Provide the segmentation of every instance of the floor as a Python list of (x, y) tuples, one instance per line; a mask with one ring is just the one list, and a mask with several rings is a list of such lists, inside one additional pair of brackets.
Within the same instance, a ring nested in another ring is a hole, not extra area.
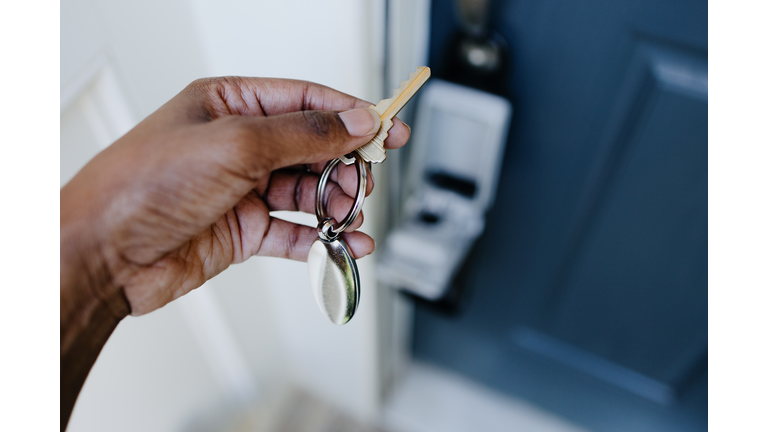
[(515, 399), (488, 389), (464, 377), (430, 365), (415, 363), (410, 368), (401, 384), (395, 390), (384, 407), (383, 424), (386, 430), (401, 432), (453, 432), (476, 431), (492, 432), (497, 431), (512, 432), (516, 431), (535, 432), (585, 432), (585, 430), (519, 399)]
[(196, 421), (194, 427), (186, 428), (184, 432), (224, 431), (229, 432), (456, 432), (475, 431), (492, 432), (496, 431), (515, 432), (586, 432), (585, 430), (525, 402), (490, 390), (459, 375), (426, 364), (414, 363), (384, 403), (380, 424), (373, 426), (363, 424), (342, 413), (322, 400), (296, 388), (287, 389), (264, 406), (234, 415), (228, 415), (202, 422)]
[(376, 427), (362, 424), (322, 400), (300, 389), (291, 387), (285, 389), (278, 395), (259, 406), (248, 409), (220, 409), (216, 415), (205, 418), (198, 418), (187, 427), (182, 429), (182, 432), (363, 432), (390, 432)]

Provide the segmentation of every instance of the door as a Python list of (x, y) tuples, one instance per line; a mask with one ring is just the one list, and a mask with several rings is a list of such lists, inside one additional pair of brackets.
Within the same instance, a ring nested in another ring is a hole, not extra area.
[[(513, 0), (493, 3), (490, 26), (508, 42), (510, 68), (493, 90), (512, 100), (515, 110), (494, 208), (488, 213), (486, 229), (454, 284), (459, 306), (450, 310), (418, 302), (415, 315), (413, 349), (415, 358), (453, 369), (504, 392), (529, 400), (595, 431), (706, 430), (707, 406), (707, 3), (702, 1), (622, 1), (590, 0), (581, 2)], [(447, 68), (450, 42), (459, 27), (453, 2), (432, 2), (429, 60), (435, 77), (456, 79)]]

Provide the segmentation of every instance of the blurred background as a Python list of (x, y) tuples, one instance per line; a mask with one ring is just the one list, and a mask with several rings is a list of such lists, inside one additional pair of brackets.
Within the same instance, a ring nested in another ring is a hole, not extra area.
[[(69, 431), (698, 431), (707, 429), (707, 3), (699, 0), (471, 1), (383, 0), (345, 1), (61, 0), (61, 186), (91, 158), (198, 77), (228, 75), (283, 77), (315, 81), (376, 103), (390, 94), (419, 65), (432, 67), (432, 79), (400, 115), (414, 129), (410, 144), (374, 168), (377, 189), (366, 201), (364, 230), (377, 239), (377, 252), (359, 261), (362, 286), (360, 307), (352, 322), (339, 328), (322, 317), (309, 290), (305, 264), (262, 257), (233, 267), (187, 296), (147, 316), (124, 319), (107, 343), (83, 388), (69, 424)], [(275, 212), (274, 216), (314, 226), (315, 215)]]

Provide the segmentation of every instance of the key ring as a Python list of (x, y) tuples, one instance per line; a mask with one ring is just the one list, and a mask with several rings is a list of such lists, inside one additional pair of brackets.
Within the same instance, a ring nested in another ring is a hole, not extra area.
[(317, 186), (316, 203), (315, 209), (318, 222), (318, 234), (321, 239), (328, 242), (334, 240), (347, 228), (351, 225), (358, 216), (362, 208), (367, 188), (367, 167), (365, 161), (356, 151), (352, 153), (355, 159), (355, 164), (358, 175), (358, 184), (357, 191), (353, 205), (346, 216), (340, 223), (333, 225), (334, 219), (328, 216), (325, 209), (326, 204), (325, 195), (325, 190), (332, 171), (340, 161), (340, 158), (333, 159), (326, 164)]

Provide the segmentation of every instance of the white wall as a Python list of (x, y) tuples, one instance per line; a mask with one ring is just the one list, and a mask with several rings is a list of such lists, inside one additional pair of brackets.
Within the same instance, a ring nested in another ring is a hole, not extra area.
[[(338, 327), (326, 322), (314, 304), (306, 279), (305, 264), (275, 259), (257, 259), (235, 266), (190, 295), (154, 313), (122, 322), (104, 349), (84, 387), (70, 422), (69, 431), (185, 430), (199, 418), (215, 412), (230, 400), (247, 401), (250, 397), (265, 396), (288, 381), (300, 385), (359, 418), (373, 419), (379, 406), (375, 288), (371, 258), (360, 260), (363, 288), (359, 312), (349, 325)], [(313, 80), (374, 101), (381, 97), (383, 2), (239, 1), (168, 0), (164, 1), (63, 0), (61, 4), (61, 181), (63, 185), (89, 158), (198, 77), (218, 75), (277, 76)], [(377, 228), (377, 194), (366, 201), (366, 231)], [(300, 219), (313, 224), (313, 215)]]
[[(383, 2), (339, 1), (324, 2), (296, 1), (243, 3), (231, 0), (213, 3), (195, 0), (206, 53), (215, 75), (231, 74), (295, 78), (318, 82), (375, 102), (380, 100), (383, 62)], [(312, 296), (308, 296), (305, 264), (276, 259), (261, 259), (254, 263), (269, 290), (271, 306), (276, 318), (275, 330), (285, 355), (287, 374), (292, 381), (358, 417), (371, 419), (376, 416), (379, 403), (375, 293), (376, 288), (372, 257), (359, 260), (363, 290), (358, 313), (350, 323), (342, 327), (333, 326), (318, 312)], [(374, 195), (365, 202), (366, 223), (363, 229), (369, 232), (378, 224), (376, 205), (383, 197)], [(309, 225), (317, 224), (314, 215), (279, 215), (286, 218)], [(231, 41), (249, 41), (235, 44)]]

